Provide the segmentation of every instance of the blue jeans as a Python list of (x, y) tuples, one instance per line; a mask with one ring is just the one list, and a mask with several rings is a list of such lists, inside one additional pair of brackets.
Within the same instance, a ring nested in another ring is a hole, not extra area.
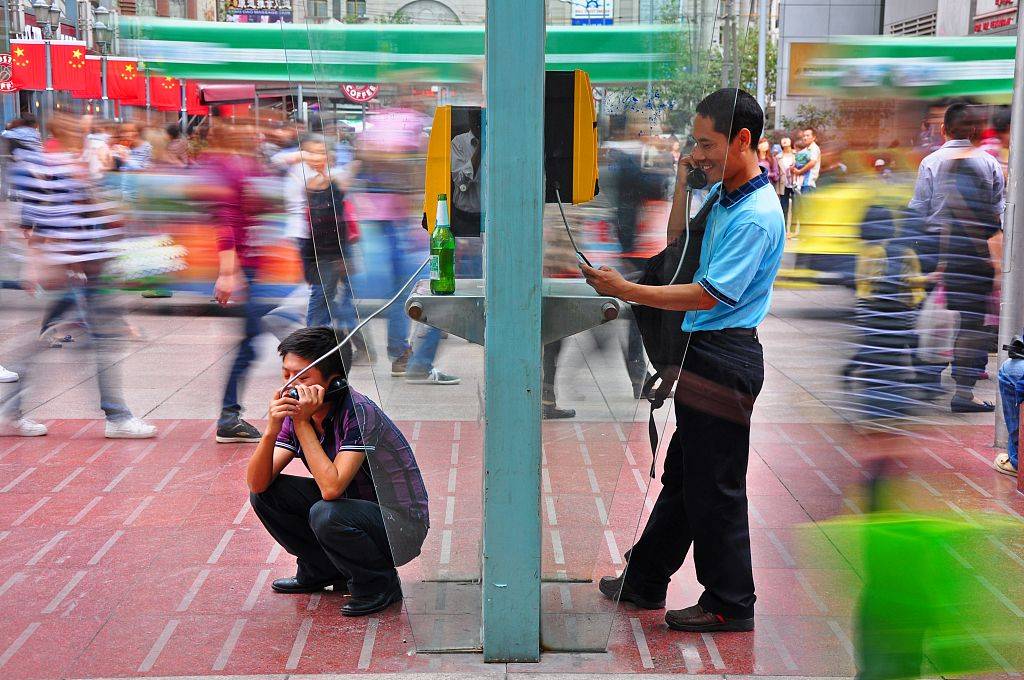
[[(351, 330), (357, 325), (356, 314), (350, 285), (344, 270), (344, 260), (337, 257), (316, 257), (310, 239), (300, 239), (300, 252), (306, 281), (310, 284), (310, 294), (307, 309), (306, 325), (310, 327), (323, 326)], [(341, 295), (339, 300), (339, 287)]]
[[(98, 290), (98, 277), (90, 270), (88, 279), (82, 288), (71, 288), (57, 292), (48, 310), (68, 300), (81, 302), (95, 357), (100, 400), (100, 406), (109, 422), (118, 422), (131, 418), (132, 414), (122, 397), (120, 365), (113, 352), (117, 344), (117, 332), (122, 323), (119, 310), (110, 300), (110, 296)], [(29, 384), (33, 371), (30, 365), (39, 350), (37, 342), (34, 337), (16, 350), (9, 367), (21, 375), (21, 380), (12, 385), (12, 389), (0, 398), (0, 414), (15, 420), (22, 417), (21, 402), (23, 393)]]
[[(378, 225), (387, 248), (388, 258), (384, 263), (384, 272), (387, 282), (387, 294), (390, 299), (411, 273), (405, 262), (405, 251), (402, 240), (402, 229), (408, 228), (398, 221), (379, 221)], [(397, 301), (388, 311), (387, 349), (389, 357), (393, 360), (403, 355), (411, 346), (408, 339), (410, 328), (410, 320), (401, 301)], [(407, 370), (412, 373), (421, 374), (429, 373), (432, 368), (441, 337), (441, 331), (430, 327), (421, 336), (410, 359)]]
[(1007, 449), (1009, 460), (1014, 467), (1018, 467), (1018, 444), (1020, 420), (1019, 416), (1021, 404), (1024, 400), (1024, 359), (1008, 359), (1000, 367), (998, 373), (998, 381), (1002, 408), (1005, 422), (1009, 433)]
[(262, 318), (273, 309), (274, 305), (257, 301), (263, 292), (256, 279), (258, 273), (252, 268), (244, 268), (243, 271), (248, 288), (243, 309), (245, 317), (244, 326), (244, 335), (240, 343), (230, 371), (223, 398), (221, 415), (217, 425), (229, 425), (240, 416), (242, 408), (239, 402), (239, 392), (244, 382), (245, 375), (255, 356), (254, 341), (262, 332)]

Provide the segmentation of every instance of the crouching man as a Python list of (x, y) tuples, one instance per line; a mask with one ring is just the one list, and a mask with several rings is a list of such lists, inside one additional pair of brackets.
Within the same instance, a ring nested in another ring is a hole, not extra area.
[[(298, 560), (296, 577), (275, 580), (271, 588), (281, 593), (312, 593), (333, 585), (335, 591), (352, 595), (340, 609), (345, 616), (360, 616), (378, 612), (403, 598), (396, 568), (417, 557), (429, 527), (427, 493), (411, 447), (396, 425), (374, 402), (348, 386), (346, 375), (352, 351), (348, 345), (302, 375), (294, 384), (299, 399), (277, 392), (270, 404), (269, 423), (248, 464), (246, 478), (253, 510), (276, 541)], [(279, 344), (284, 381), (289, 380), (336, 345), (335, 333), (324, 327), (298, 329)], [(281, 474), (286, 465), (297, 456), (313, 478)]]

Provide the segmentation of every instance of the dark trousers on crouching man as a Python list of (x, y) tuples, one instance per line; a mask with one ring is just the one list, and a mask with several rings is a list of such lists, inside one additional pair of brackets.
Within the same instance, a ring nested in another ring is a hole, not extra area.
[(360, 597), (385, 592), (399, 585), (396, 567), (406, 564), (418, 555), (427, 532), (425, 523), (410, 519), (370, 501), (344, 498), (328, 501), (323, 499), (314, 479), (280, 474), (265, 492), (250, 494), (250, 501), (255, 513), (272, 536), (285, 550), (297, 558), (297, 579), (304, 583), (347, 583), (352, 596)]

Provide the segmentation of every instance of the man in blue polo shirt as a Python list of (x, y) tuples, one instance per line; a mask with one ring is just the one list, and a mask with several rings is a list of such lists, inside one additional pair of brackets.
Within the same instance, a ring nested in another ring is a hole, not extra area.
[[(628, 566), (623, 576), (602, 578), (599, 589), (607, 596), (650, 609), (664, 608), (668, 584), (693, 544), (697, 579), (706, 589), (695, 606), (667, 612), (666, 621), (670, 628), (687, 631), (751, 631), (754, 626), (754, 593), (747, 512), (746, 484), (751, 410), (763, 384), (763, 355), (756, 328), (769, 312), (772, 287), (784, 249), (784, 218), (776, 193), (758, 164), (756, 146), (764, 127), (763, 110), (749, 93), (727, 87), (708, 96), (697, 107), (693, 126), (694, 152), (680, 161), (677, 185), (683, 186), (687, 170), (698, 166), (714, 182), (708, 198), (717, 202), (710, 211), (702, 241), (700, 263), (692, 283), (660, 286), (635, 285), (610, 268), (581, 267), (589, 283), (600, 293), (653, 308), (686, 311), (681, 331), (689, 336), (675, 395), (677, 426), (664, 459), (663, 488), (641, 537), (627, 554)], [(675, 200), (685, 199), (680, 189)]]

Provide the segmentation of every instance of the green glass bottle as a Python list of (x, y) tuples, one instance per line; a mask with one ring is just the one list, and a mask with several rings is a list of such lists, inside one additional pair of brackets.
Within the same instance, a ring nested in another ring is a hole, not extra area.
[(430, 285), (431, 293), (437, 295), (448, 295), (455, 293), (455, 275), (454, 271), (456, 242), (450, 227), (446, 194), (439, 194), (438, 199), (435, 226), (430, 239)]

